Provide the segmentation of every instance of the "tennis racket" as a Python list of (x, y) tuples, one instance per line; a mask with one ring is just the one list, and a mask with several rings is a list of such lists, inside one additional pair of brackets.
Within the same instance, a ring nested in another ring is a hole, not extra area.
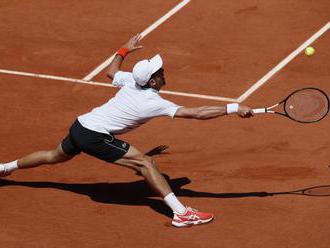
[(287, 117), (297, 122), (304, 123), (312, 123), (317, 122), (321, 120), (328, 114), (329, 110), (329, 98), (326, 93), (319, 89), (310, 87), (297, 90), (293, 92), (280, 102), (272, 106), (265, 108), (261, 108), (253, 109), (253, 113), (256, 114), (269, 113), (282, 115)]

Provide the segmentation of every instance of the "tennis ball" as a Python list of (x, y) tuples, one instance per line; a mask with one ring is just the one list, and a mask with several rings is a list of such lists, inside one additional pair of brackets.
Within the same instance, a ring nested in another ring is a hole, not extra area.
[(315, 49), (312, 47), (307, 47), (305, 50), (305, 54), (308, 56), (313, 56), (315, 52)]

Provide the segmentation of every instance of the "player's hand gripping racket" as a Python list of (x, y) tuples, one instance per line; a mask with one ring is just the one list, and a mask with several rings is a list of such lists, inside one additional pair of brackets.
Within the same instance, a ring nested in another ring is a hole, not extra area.
[(274, 105), (267, 108), (261, 108), (253, 109), (253, 114), (270, 113), (277, 114), (285, 116), (295, 121), (302, 123), (312, 123), (317, 122), (321, 120), (328, 114), (329, 110), (329, 99), (327, 95), (321, 90), (316, 88), (304, 88), (295, 91), (288, 96), (280, 102)]

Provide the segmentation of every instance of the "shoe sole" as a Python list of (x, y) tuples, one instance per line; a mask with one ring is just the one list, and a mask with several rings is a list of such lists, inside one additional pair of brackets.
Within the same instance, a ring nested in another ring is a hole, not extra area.
[(212, 218), (204, 220), (192, 221), (181, 222), (181, 223), (176, 222), (172, 221), (172, 225), (176, 227), (191, 227), (195, 225), (199, 225), (204, 224), (211, 222), (214, 218), (213, 216)]

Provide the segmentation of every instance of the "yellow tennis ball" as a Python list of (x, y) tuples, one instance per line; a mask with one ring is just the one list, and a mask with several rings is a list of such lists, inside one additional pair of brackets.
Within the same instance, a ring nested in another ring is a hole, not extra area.
[(312, 47), (308, 47), (305, 49), (305, 53), (307, 56), (311, 56), (314, 55), (315, 51), (316, 50)]

